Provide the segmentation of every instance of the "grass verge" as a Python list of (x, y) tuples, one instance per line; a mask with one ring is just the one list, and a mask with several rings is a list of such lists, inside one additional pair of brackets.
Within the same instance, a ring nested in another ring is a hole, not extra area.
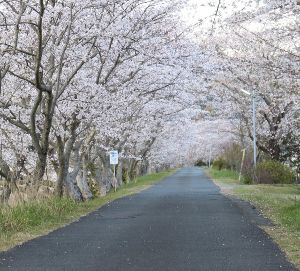
[(25, 203), (12, 208), (0, 206), (0, 251), (4, 251), (24, 242), (39, 236), (44, 235), (54, 230), (77, 220), (82, 216), (85, 215), (114, 200), (125, 196), (137, 193), (147, 188), (175, 172), (171, 170), (168, 171), (152, 174), (140, 177), (128, 184), (125, 184), (115, 192), (109, 192), (105, 197), (97, 198), (87, 202), (77, 203), (67, 198), (52, 198), (48, 200), (31, 202)]
[(221, 189), (222, 192), (249, 201), (259, 209), (264, 215), (266, 217), (273, 221), (275, 227), (261, 227), (267, 232), (286, 254), (290, 261), (300, 268), (300, 185), (247, 185), (241, 184), (238, 180), (238, 173), (227, 170), (223, 170), (219, 171), (211, 169), (207, 173)]

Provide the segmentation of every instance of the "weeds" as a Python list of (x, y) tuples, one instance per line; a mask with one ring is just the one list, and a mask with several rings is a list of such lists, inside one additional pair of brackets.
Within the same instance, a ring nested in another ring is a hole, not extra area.
[(118, 189), (117, 192), (110, 192), (104, 197), (96, 198), (90, 201), (79, 203), (77, 203), (68, 198), (53, 198), (37, 201), (28, 202), (12, 207), (8, 207), (0, 206), (0, 250), (5, 250), (25, 241), (44, 234), (71, 222), (111, 201), (124, 196), (136, 193), (159, 181), (163, 178), (171, 174), (174, 171), (166, 171), (137, 178), (135, 181), (125, 184)]

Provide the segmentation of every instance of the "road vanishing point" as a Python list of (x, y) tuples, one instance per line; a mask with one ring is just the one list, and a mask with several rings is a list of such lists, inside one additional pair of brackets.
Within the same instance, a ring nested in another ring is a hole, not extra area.
[(0, 270), (29, 271), (56, 271), (60, 270), (75, 271), (188, 271), (217, 270), (256, 271), (298, 270), (287, 261), (285, 256), (270, 238), (259, 226), (270, 223), (259, 215), (248, 203), (230, 199), (221, 194), (218, 187), (198, 168), (186, 168), (178, 171), (173, 175), (141, 193), (115, 200), (76, 222), (42, 237), (32, 240), (6, 252), (0, 253)]

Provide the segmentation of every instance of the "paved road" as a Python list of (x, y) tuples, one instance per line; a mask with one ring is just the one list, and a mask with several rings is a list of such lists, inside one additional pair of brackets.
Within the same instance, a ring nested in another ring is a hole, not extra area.
[(261, 221), (252, 208), (245, 205), (233, 202), (220, 194), (218, 189), (198, 168), (189, 168), (181, 170), (157, 185), (139, 194), (117, 200), (75, 223), (54, 232), (46, 236), (29, 242), (6, 253), (0, 254), (0, 270), (37, 270), (46, 271), (50, 270), (87, 271), (169, 271), (235, 270), (239, 271), (252, 270), (266, 271), (287, 270), (297, 270), (288, 263), (276, 245), (259, 228), (253, 221)]

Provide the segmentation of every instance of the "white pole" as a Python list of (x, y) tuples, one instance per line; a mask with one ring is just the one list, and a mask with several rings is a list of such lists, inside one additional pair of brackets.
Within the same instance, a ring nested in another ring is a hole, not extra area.
[(257, 161), (256, 160), (257, 155), (256, 152), (256, 101), (255, 90), (253, 87), (252, 98), (252, 108), (253, 128), (253, 156), (254, 168), (256, 168)]
[(116, 192), (117, 187), (115, 186), (117, 186), (116, 171), (116, 166), (114, 163), (113, 168), (114, 169), (113, 172), (114, 178), (113, 176), (114, 184), (114, 191)]
[(209, 169), (211, 166), (211, 161), (212, 149), (210, 145), (209, 159)]

